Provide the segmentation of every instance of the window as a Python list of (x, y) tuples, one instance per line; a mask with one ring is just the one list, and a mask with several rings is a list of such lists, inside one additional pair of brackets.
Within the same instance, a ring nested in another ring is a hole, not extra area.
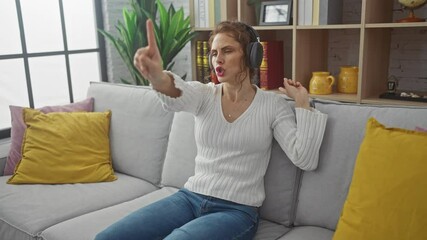
[(45, 0), (41, 1), (27, 0), (0, 0), (0, 28), (2, 32), (0, 38), (0, 139), (10, 137), (11, 120), (10, 116), (9, 105), (15, 105), (36, 108), (48, 105), (60, 105), (86, 99), (86, 93), (90, 81), (99, 81), (106, 78), (105, 48), (103, 40), (97, 32), (97, 28), (102, 28), (102, 14), (101, 1), (95, 0)]

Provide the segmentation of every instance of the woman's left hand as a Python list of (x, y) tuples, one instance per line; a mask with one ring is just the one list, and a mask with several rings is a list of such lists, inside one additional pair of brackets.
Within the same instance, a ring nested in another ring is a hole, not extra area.
[(279, 90), (291, 98), (295, 100), (295, 107), (310, 109), (309, 98), (307, 89), (299, 82), (291, 79), (284, 78), (283, 85), (284, 83), (284, 88), (279, 86)]

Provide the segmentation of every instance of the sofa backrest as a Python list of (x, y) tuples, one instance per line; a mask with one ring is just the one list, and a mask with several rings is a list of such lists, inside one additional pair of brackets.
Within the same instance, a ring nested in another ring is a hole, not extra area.
[[(273, 142), (271, 159), (264, 179), (265, 183), (266, 198), (260, 210), (260, 214), (262, 218), (288, 226), (291, 224), (294, 210), (297, 187), (299, 171), (287, 157), (275, 140)], [(162, 176), (162, 185), (182, 188), (190, 176), (194, 175), (194, 161), (197, 151), (195, 143), (194, 128), (194, 119), (193, 115), (183, 112), (179, 112), (174, 115)]]
[(318, 168), (314, 171), (307, 172), (303, 172), (299, 194), (296, 214), (295, 225), (312, 225), (319, 226), (334, 230), (338, 221), (352, 178), (354, 165), (360, 146), (364, 136), (365, 125), (369, 117), (374, 117), (381, 123), (388, 127), (396, 127), (414, 130), (416, 126), (427, 128), (427, 108), (409, 107), (396, 107), (374, 106), (359, 105), (317, 100), (315, 103), (316, 109), (329, 115), (324, 137), (320, 151), (320, 156)]
[(92, 82), (88, 91), (88, 97), (95, 97), (94, 106), (94, 111), (104, 111), (108, 109), (112, 110), (110, 133), (110, 143), (113, 166), (116, 171), (140, 178), (150, 182), (156, 185), (160, 184), (161, 175), (173, 114), (164, 111), (157, 97), (155, 92), (148, 87), (100, 82)]
[(270, 161), (264, 180), (266, 197), (260, 209), (260, 216), (264, 219), (278, 223), (290, 227), (293, 223), (295, 208), (296, 204), (295, 203), (299, 186), (301, 170), (294, 165), (284, 152), (275, 139), (273, 143)]
[(4, 176), (3, 175), (4, 170), (7, 157), (3, 157), (5, 158), (0, 158), (0, 176)]
[(161, 184), (164, 186), (169, 186), (178, 188), (182, 188), (187, 180), (194, 174), (195, 159), (197, 152), (194, 131), (194, 117), (192, 114), (185, 112), (176, 112), (172, 124), (163, 170)]

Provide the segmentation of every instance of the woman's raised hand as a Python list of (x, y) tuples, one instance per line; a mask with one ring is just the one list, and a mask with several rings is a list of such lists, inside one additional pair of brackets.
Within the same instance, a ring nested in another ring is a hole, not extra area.
[(179, 97), (181, 93), (180, 90), (175, 87), (172, 76), (168, 74), (163, 71), (163, 65), (161, 56), (156, 42), (154, 30), (153, 23), (149, 18), (146, 23), (148, 45), (144, 47), (137, 50), (134, 57), (134, 64), (135, 66), (145, 79), (149, 80), (153, 88), (158, 91), (171, 97)]
[(134, 56), (134, 63), (135, 67), (139, 70), (143, 77), (150, 81), (154, 85), (160, 82), (164, 76), (161, 56), (157, 45), (154, 31), (153, 22), (149, 18), (146, 23), (147, 35), (148, 44), (146, 47), (140, 48), (137, 50)]
[(295, 106), (298, 107), (310, 109), (309, 98), (307, 89), (303, 86), (300, 82), (289, 79), (284, 78), (283, 85), (284, 83), (284, 87), (279, 87), (279, 90), (284, 93), (288, 96), (295, 100)]

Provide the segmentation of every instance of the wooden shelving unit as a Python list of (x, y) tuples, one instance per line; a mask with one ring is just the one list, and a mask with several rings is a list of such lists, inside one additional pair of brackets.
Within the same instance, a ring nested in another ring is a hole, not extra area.
[[(386, 92), (389, 70), (392, 33), (393, 29), (412, 28), (421, 29), (427, 31), (427, 22), (415, 23), (397, 23), (393, 21), (393, 1), (387, 0), (354, 0), (360, 8), (358, 13), (361, 18), (357, 21), (343, 21), (343, 24), (311, 26), (304, 26), (298, 25), (297, 18), (298, 0), (293, 0), (292, 13), (293, 21), (292, 25), (282, 26), (258, 26), (258, 22), (255, 18), (254, 9), (247, 4), (247, 0), (228, 0), (227, 4), (236, 11), (233, 15), (235, 19), (251, 24), (258, 32), (263, 40), (282, 40), (284, 44), (284, 77), (291, 77), (298, 80), (308, 89), (312, 71), (330, 71), (338, 79), (339, 66), (354, 65), (359, 67), (358, 89), (357, 94), (349, 94), (335, 93), (327, 95), (311, 95), (311, 97), (332, 100), (365, 104), (407, 105), (416, 106), (427, 106), (427, 102), (400, 101), (379, 98), (380, 94)], [(338, 59), (332, 64), (328, 61), (331, 57), (331, 52), (335, 43), (330, 41), (331, 37), (340, 34), (344, 36), (350, 33), (352, 37), (352, 46), (348, 48), (347, 58)], [(195, 28), (200, 33), (192, 45), (192, 53), (195, 53), (195, 41), (209, 39), (210, 28)], [(193, 76), (195, 76), (196, 68), (195, 58), (193, 58)], [(193, 0), (190, 0), (190, 6), (192, 13)], [(416, 66), (422, 68), (424, 66)], [(426, 91), (423, 95), (427, 95)]]

